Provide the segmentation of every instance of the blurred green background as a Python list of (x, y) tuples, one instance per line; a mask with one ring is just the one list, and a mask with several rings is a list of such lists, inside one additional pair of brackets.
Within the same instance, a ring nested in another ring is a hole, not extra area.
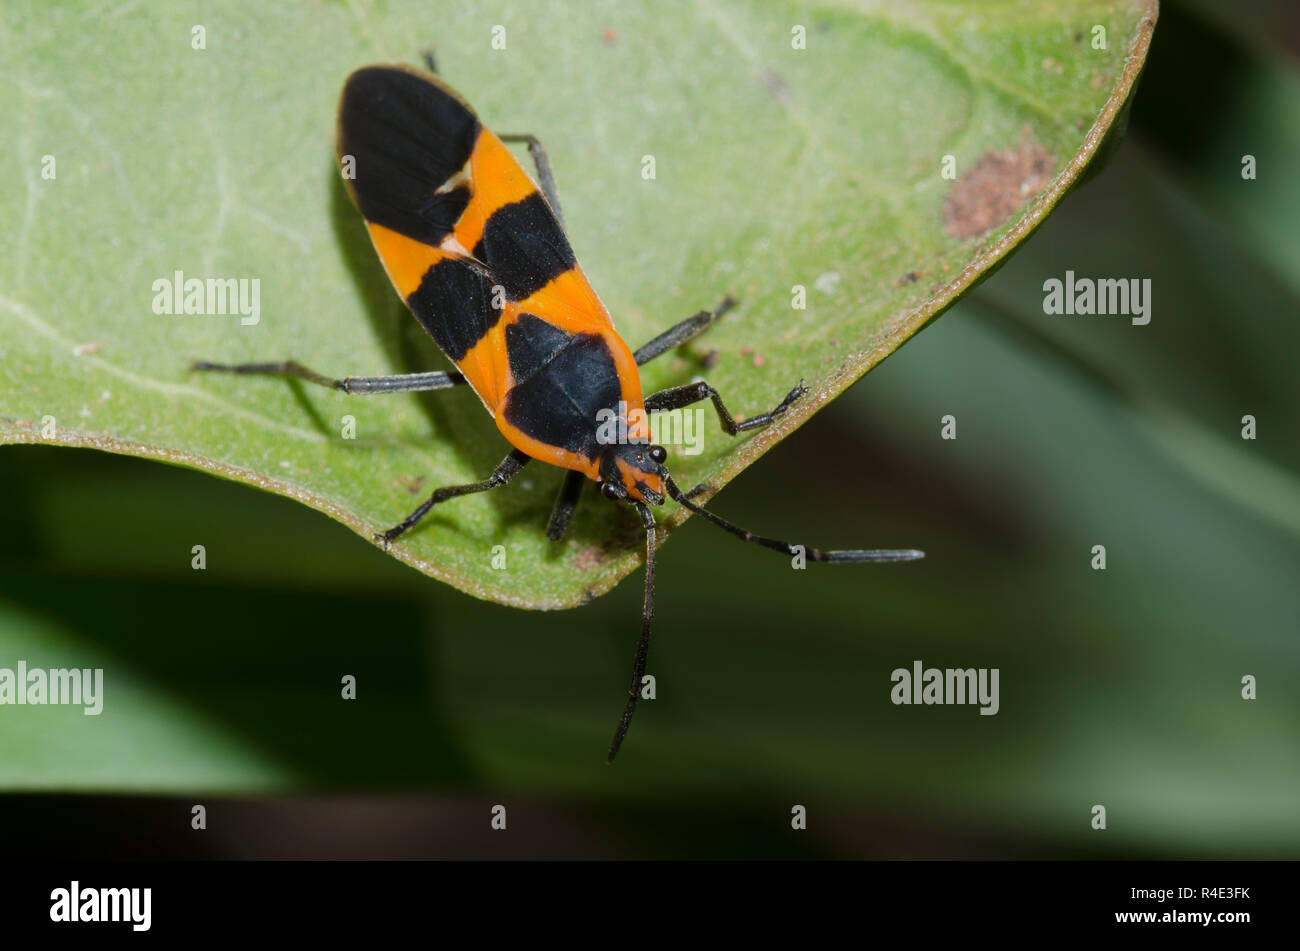
[[(29, 662), (112, 668), (113, 731), (71, 708), (44, 708), (64, 729), (6, 736), (0, 822), (23, 850), (94, 856), (1294, 858), (1300, 853), (1300, 653), (1296, 639), (1300, 525), (1300, 424), (1295, 376), (1300, 288), (1300, 90), (1296, 10), (1291, 3), (1165, 3), (1125, 140), (1102, 173), (1069, 197), (1003, 269), (720, 494), (712, 507), (750, 528), (830, 545), (919, 546), (924, 563), (867, 569), (814, 566), (804, 573), (693, 520), (662, 550), (652, 663), (660, 695), (644, 705), (615, 767), (602, 757), (625, 691), (641, 597), (639, 573), (588, 607), (565, 613), (522, 612), (476, 601), (394, 562), (342, 526), (297, 504), (198, 473), (85, 451), (23, 447), (0, 456), (0, 639)], [(890, 672), (919, 658), (928, 665), (1001, 668), (1001, 712), (890, 704)], [(1042, 282), (1071, 270), (1082, 276), (1151, 278), (1153, 322), (1044, 316)], [(49, 794), (88, 785), (77, 751), (93, 729), (103, 757), (137, 764), (131, 794)], [(491, 804), (508, 805), (509, 834), (488, 830)], [(191, 803), (208, 804), (209, 831), (189, 831)], [(190, 545), (206, 544), (210, 571), (189, 570)], [(359, 700), (339, 701), (339, 677), (357, 675)], [(809, 808), (808, 831), (789, 829), (794, 803)], [(1091, 806), (1107, 806), (1108, 830), (1090, 829)], [(943, 415), (958, 417), (958, 439), (939, 439)], [(1243, 675), (1258, 677), (1259, 699), (1241, 700)], [(1089, 568), (1094, 544), (1107, 546), (1107, 571)], [(1240, 178), (1244, 153), (1257, 156), (1258, 180)], [(1257, 418), (1259, 439), (1240, 439), (1242, 415)]]

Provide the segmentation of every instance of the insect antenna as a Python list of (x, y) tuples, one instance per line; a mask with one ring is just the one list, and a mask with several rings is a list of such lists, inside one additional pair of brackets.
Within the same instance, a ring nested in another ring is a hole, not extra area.
[[(670, 497), (688, 509), (742, 540), (791, 555), (799, 554), (794, 544), (757, 535), (738, 526), (694, 503), (675, 483), (671, 477), (666, 476), (664, 482)], [(924, 552), (913, 549), (889, 550), (833, 550), (823, 551), (809, 546), (800, 546), (807, 561), (851, 563), (880, 563), (910, 561), (924, 558)]]
[(633, 502), (646, 528), (646, 558), (642, 629), (637, 647), (627, 703), (617, 727), (607, 757), (607, 763), (612, 763), (627, 733), (638, 703), (647, 662), (649, 639), (654, 610), (655, 537), (656, 523), (650, 508), (643, 502)]

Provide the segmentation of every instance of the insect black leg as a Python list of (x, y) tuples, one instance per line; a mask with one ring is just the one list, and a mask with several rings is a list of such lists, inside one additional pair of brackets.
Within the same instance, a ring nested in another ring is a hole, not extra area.
[(573, 470), (569, 470), (555, 503), (546, 534), (550, 541), (557, 542), (561, 540), (575, 509), (587, 478), (583, 473)]
[(728, 295), (714, 311), (701, 311), (673, 326), (646, 343), (635, 352), (634, 359), (638, 365), (642, 365), (671, 350), (687, 342), (709, 327), (712, 323), (735, 306), (737, 302)]
[(429, 72), (437, 75), (438, 71), (433, 51), (430, 49), (422, 52), (422, 58)]
[(518, 450), (513, 450), (496, 468), (487, 479), (480, 482), (456, 486), (443, 487), (434, 491), (430, 497), (401, 522), (384, 532), (372, 536), (386, 549), (393, 540), (408, 530), (421, 520), (433, 506), (454, 497), (486, 491), (506, 484), (521, 469), (530, 461), (530, 457)]
[(723, 430), (733, 436), (743, 432), (767, 427), (783, 414), (794, 402), (808, 392), (807, 387), (801, 382), (772, 410), (738, 422), (725, 406), (718, 392), (706, 382), (700, 381), (666, 389), (645, 398), (645, 410), (649, 412), (678, 409), (701, 401), (707, 398), (712, 400)]
[(446, 389), (465, 384), (466, 380), (461, 373), (439, 371), (371, 377), (350, 377), (335, 379), (316, 372), (294, 361), (267, 363), (227, 365), (195, 360), (190, 367), (194, 371), (217, 371), (244, 374), (263, 374), (289, 376), (352, 394), (427, 391)]
[(689, 510), (744, 541), (793, 556), (801, 556), (813, 562), (852, 563), (877, 563), (911, 561), (925, 558), (924, 552), (914, 549), (892, 550), (824, 550), (756, 535), (728, 521), (691, 501), (688, 493), (684, 493), (669, 476), (664, 481), (669, 496)]
[(654, 611), (656, 530), (654, 517), (648, 506), (638, 501), (635, 506), (642, 519), (646, 532), (646, 568), (643, 605), (643, 623), (634, 660), (634, 668), (625, 709), (617, 726), (607, 757), (607, 763), (612, 763), (626, 735), (637, 706), (647, 663), (649, 640)]
[(532, 134), (503, 134), (498, 137), (504, 142), (522, 142), (527, 144), (537, 172), (540, 186), (557, 219), (563, 227), (563, 217), (559, 201), (554, 175), (546, 152), (540, 141)]
[(714, 491), (716, 487), (708, 483), (699, 483), (691, 489), (684, 493), (684, 497), (689, 500), (693, 500), (700, 495), (705, 493)]

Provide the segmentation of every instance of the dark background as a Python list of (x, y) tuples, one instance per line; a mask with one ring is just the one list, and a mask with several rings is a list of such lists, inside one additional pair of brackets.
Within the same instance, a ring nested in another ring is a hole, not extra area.
[[(661, 696), (643, 707), (616, 767), (602, 757), (624, 692), (641, 596), (639, 574), (582, 610), (539, 614), (478, 602), (396, 563), (337, 523), (292, 502), (194, 472), (91, 452), (25, 446), (0, 456), (0, 633), (50, 629), (94, 649), (166, 699), (175, 719), (120, 740), (154, 796), (57, 794), (59, 765), (24, 773), (40, 741), (8, 750), (13, 792), (0, 797), (6, 852), (93, 857), (571, 857), (1274, 858), (1298, 855), (1300, 766), (1296, 578), (1300, 560), (1300, 429), (1294, 367), (1300, 278), (1300, 109), (1296, 5), (1165, 3), (1124, 143), (1101, 174), (1070, 196), (1008, 265), (717, 496), (715, 509), (756, 530), (843, 545), (918, 546), (929, 553), (919, 565), (792, 572), (775, 556), (746, 549), (695, 519), (662, 550), (653, 660)], [(1041, 283), (1070, 269), (1080, 276), (1152, 278), (1155, 316), (1147, 328), (1120, 319), (1045, 317)], [(893, 707), (888, 673), (918, 658), (928, 665), (1001, 668), (1001, 713), (981, 718), (973, 707)], [(235, 569), (192, 573), (185, 553), (197, 537)], [(197, 737), (192, 762), (150, 773), (156, 755), (185, 756), (174, 732)], [(340, 673), (358, 675), (359, 700), (338, 701)], [(492, 804), (508, 805), (509, 833), (489, 831)], [(189, 831), (190, 806), (208, 806), (208, 831)], [(809, 808), (808, 832), (789, 829), (793, 803)], [(1259, 180), (1241, 181), (1241, 154), (1257, 155)], [(1092, 804), (1107, 805), (1109, 829), (1090, 830)], [(939, 418), (958, 417), (958, 440), (939, 439)], [(1242, 675), (1259, 678), (1259, 700), (1240, 699)], [(1108, 570), (1090, 570), (1092, 545), (1107, 545)], [(1245, 413), (1258, 419), (1258, 440), (1239, 438)]]

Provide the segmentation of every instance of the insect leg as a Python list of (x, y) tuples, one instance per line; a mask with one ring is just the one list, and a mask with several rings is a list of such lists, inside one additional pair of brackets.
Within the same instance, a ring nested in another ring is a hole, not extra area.
[(655, 553), (656, 531), (654, 516), (644, 503), (636, 502), (635, 506), (646, 530), (646, 567), (643, 604), (643, 621), (634, 661), (634, 667), (625, 708), (616, 729), (607, 757), (607, 763), (612, 763), (627, 733), (638, 703), (647, 662), (649, 641), (654, 611), (655, 593)]
[(666, 389), (645, 398), (645, 408), (647, 412), (678, 409), (701, 401), (707, 398), (712, 400), (723, 430), (733, 436), (746, 431), (767, 427), (783, 414), (791, 405), (809, 390), (801, 381), (773, 410), (740, 421), (736, 420), (724, 404), (718, 391), (704, 380)]
[(635, 352), (634, 359), (638, 365), (642, 365), (671, 350), (687, 342), (709, 327), (714, 321), (730, 310), (736, 305), (736, 301), (728, 295), (713, 311), (701, 311), (673, 326), (646, 343)]
[(371, 377), (349, 377), (338, 379), (331, 378), (293, 361), (228, 365), (195, 360), (191, 365), (191, 370), (228, 372), (242, 374), (263, 374), (289, 376), (348, 393), (384, 393), (441, 390), (465, 384), (467, 380), (458, 372), (445, 372), (439, 371)]
[(377, 533), (372, 537), (386, 549), (393, 540), (408, 530), (421, 520), (432, 507), (448, 499), (460, 496), (489, 490), (506, 484), (521, 469), (530, 461), (530, 457), (518, 450), (513, 450), (496, 468), (487, 479), (476, 483), (443, 487), (434, 491), (430, 497), (401, 522), (382, 533)]
[(563, 218), (553, 172), (546, 152), (540, 141), (532, 134), (503, 134), (498, 137), (504, 142), (521, 142), (526, 143), (538, 174), (539, 184), (558, 221), (563, 227)]
[(914, 549), (864, 550), (824, 550), (772, 538), (757, 535), (736, 525), (691, 501), (689, 493), (682, 492), (671, 478), (667, 477), (664, 482), (669, 496), (689, 510), (744, 541), (793, 556), (803, 556), (807, 561), (839, 563), (881, 563), (911, 561), (925, 558), (924, 552)]
[(569, 470), (555, 503), (546, 533), (549, 540), (555, 542), (560, 541), (574, 512), (587, 478), (583, 473), (573, 470)]

